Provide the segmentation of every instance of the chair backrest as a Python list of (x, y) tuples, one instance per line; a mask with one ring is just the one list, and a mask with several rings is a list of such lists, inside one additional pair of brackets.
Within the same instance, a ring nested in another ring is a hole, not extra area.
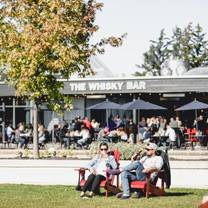
[(171, 171), (169, 161), (168, 154), (162, 150), (158, 150), (157, 153), (157, 155), (161, 156), (163, 160), (163, 164), (164, 162), (162, 169), (161, 168), (161, 173), (159, 175), (160, 178), (163, 178), (166, 185), (166, 188), (169, 188), (171, 184)]
[(191, 133), (191, 129), (190, 128), (186, 128), (185, 130), (187, 134), (190, 134)]
[(113, 152), (115, 160), (116, 160), (117, 164), (119, 163), (120, 157), (120, 151), (119, 153), (118, 149), (115, 149)]
[(192, 136), (193, 135), (196, 135), (197, 131), (194, 127), (191, 131)]

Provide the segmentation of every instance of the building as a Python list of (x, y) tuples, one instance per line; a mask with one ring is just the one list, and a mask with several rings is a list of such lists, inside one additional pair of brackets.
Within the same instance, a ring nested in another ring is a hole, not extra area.
[[(168, 108), (168, 111), (141, 111), (139, 116), (146, 115), (144, 116), (157, 115), (163, 115), (169, 118), (176, 115), (174, 109), (196, 98), (204, 102), (208, 102), (208, 75), (188, 75), (190, 76), (172, 77), (140, 77), (124, 79), (125, 78), (108, 78), (86, 79), (62, 80), (64, 83), (64, 88), (61, 92), (71, 96), (73, 100), (74, 108), (71, 112), (65, 111), (63, 119), (69, 122), (76, 116), (95, 118), (104, 125), (106, 118), (105, 119), (106, 114), (105, 110), (94, 111), (86, 110), (87, 107), (100, 102), (106, 99), (122, 104), (133, 100), (134, 99), (140, 98)], [(0, 96), (1, 116), (1, 120), (5, 120), (6, 123), (12, 123), (15, 127), (18, 122), (23, 121), (30, 124), (31, 116), (31, 105), (30, 101), (20, 100), (15, 97), (15, 90), (7, 85), (3, 81), (0, 84)], [(58, 117), (55, 113), (49, 110), (46, 105), (42, 105), (39, 114), (39, 119), (46, 127), (53, 117)], [(135, 112), (129, 111), (125, 112), (120, 110), (114, 110), (109, 113), (132, 116), (136, 119), (136, 115)], [(179, 112), (181, 117), (192, 119), (194, 118), (193, 112)], [(5, 112), (4, 117), (3, 116), (2, 110)], [(202, 113), (206, 116), (206, 111)]]

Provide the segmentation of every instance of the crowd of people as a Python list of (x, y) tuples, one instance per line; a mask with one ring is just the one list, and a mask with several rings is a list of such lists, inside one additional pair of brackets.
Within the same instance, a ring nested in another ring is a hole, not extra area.
[[(17, 144), (18, 148), (27, 148), (29, 143), (32, 143), (33, 141), (33, 128), (32, 124), (25, 125), (23, 122), (19, 122), (21, 123), (18, 123), (16, 128), (13, 128), (11, 124), (10, 124), (6, 127), (5, 136), (5, 140), (9, 145), (9, 143), (13, 143)], [(49, 132), (47, 130), (42, 124), (38, 124), (38, 142), (40, 147), (46, 142), (49, 136)]]
[[(73, 144), (75, 148), (79, 148), (88, 147), (91, 142), (95, 140), (102, 142), (119, 142), (117, 141), (132, 143), (134, 144), (140, 142), (153, 142), (157, 143), (162, 142), (161, 144), (179, 148), (185, 140), (186, 132), (188, 128), (186, 124), (178, 117), (167, 119), (161, 116), (148, 118), (142, 117), (136, 125), (131, 118), (124, 117), (122, 119), (119, 115), (113, 116), (111, 115), (108, 119), (107, 123), (102, 127), (95, 119), (90, 120), (86, 117), (82, 119), (78, 116), (69, 123), (63, 121), (53, 126), (53, 130), (49, 132), (42, 124), (38, 124), (38, 133), (39, 147), (44, 146), (44, 144), (50, 141), (55, 142), (60, 142), (65, 148), (69, 148)], [(20, 121), (15, 130), (10, 123), (6, 128), (6, 141), (13, 143), (17, 143), (19, 148), (27, 148), (28, 142), (32, 143), (33, 133), (33, 129), (32, 124), (25, 125)], [(194, 120), (191, 128), (197, 129), (198, 135), (203, 135), (200, 142), (204, 145), (207, 141), (206, 136), (207, 134), (208, 124), (201, 114), (196, 120)]]

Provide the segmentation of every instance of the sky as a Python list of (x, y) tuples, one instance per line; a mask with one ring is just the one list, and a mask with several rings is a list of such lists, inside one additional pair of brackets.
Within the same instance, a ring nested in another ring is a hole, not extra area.
[(119, 36), (122, 34), (127, 33), (127, 35), (122, 46), (117, 48), (113, 48), (109, 46), (106, 47), (106, 51), (104, 55), (99, 55), (98, 58), (115, 74), (126, 75), (130, 75), (138, 70), (135, 64), (141, 64), (143, 59), (142, 54), (148, 50), (150, 44), (149, 40), (157, 40), (160, 32), (163, 27), (167, 35), (170, 35), (175, 26), (184, 27), (188, 25), (191, 21), (195, 25), (199, 24), (204, 28), (204, 32), (208, 33), (208, 21), (207, 23), (208, 15), (207, 11), (208, 9), (208, 0), (96, 0), (99, 2), (103, 2), (104, 4), (102, 11), (97, 13), (96, 22), (95, 22), (99, 27), (98, 32), (94, 35), (93, 40), (95, 42), (102, 38), (112, 36)]

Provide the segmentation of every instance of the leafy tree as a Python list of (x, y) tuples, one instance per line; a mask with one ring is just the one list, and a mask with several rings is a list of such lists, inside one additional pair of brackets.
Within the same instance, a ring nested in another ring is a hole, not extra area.
[(73, 73), (78, 73), (81, 78), (93, 73), (90, 64), (90, 56), (99, 53), (104, 53), (104, 45), (109, 43), (113, 46), (119, 46), (122, 42), (122, 37), (118, 38), (110, 37), (95, 44), (90, 44), (90, 39), (94, 33), (98, 30), (98, 26), (94, 24), (96, 13), (104, 5), (93, 0), (6, 0), (0, 0), (0, 66), (5, 69), (3, 73), (6, 75), (8, 83), (15, 87), (17, 96), (26, 96), (35, 103), (35, 108), (43, 97), (53, 110), (60, 112), (61, 108), (60, 101), (64, 101), (66, 108), (71, 108), (71, 99), (61, 94), (60, 91), (64, 86), (62, 81), (57, 81), (56, 75), (58, 74), (68, 79)]
[(183, 61), (187, 70), (197, 67), (202, 66), (208, 66), (208, 42), (206, 38), (206, 33), (204, 33), (202, 28), (199, 24), (193, 28), (191, 22), (188, 26), (183, 29), (177, 27), (173, 30), (173, 34), (170, 38), (166, 37), (163, 29), (161, 32), (158, 41), (152, 41), (149, 50), (143, 54), (144, 58), (143, 65), (137, 66), (143, 70), (143, 72), (136, 72), (135, 75), (138, 76), (149, 74), (154, 75), (152, 76), (157, 76), (161, 75), (162, 66), (168, 58), (172, 57)]
[(173, 57), (175, 57), (183, 60), (186, 66), (187, 70), (189, 70), (196, 67), (203, 66), (207, 66), (208, 64), (208, 42), (206, 39), (206, 33), (204, 33), (202, 28), (199, 24), (194, 28), (193, 28), (191, 23), (183, 30), (178, 27), (173, 31), (172, 42), (172, 50), (171, 50)]
[(170, 53), (169, 52), (168, 46), (170, 41), (169, 40), (164, 32), (164, 29), (162, 29), (160, 33), (160, 35), (157, 41), (150, 40), (151, 44), (148, 51), (143, 54), (144, 58), (144, 61), (142, 65), (137, 65), (141, 70), (141, 72), (136, 72), (135, 75), (138, 76), (143, 76), (147, 74), (147, 73), (153, 76), (160, 76), (161, 74), (161, 66), (167, 58), (169, 58)]

